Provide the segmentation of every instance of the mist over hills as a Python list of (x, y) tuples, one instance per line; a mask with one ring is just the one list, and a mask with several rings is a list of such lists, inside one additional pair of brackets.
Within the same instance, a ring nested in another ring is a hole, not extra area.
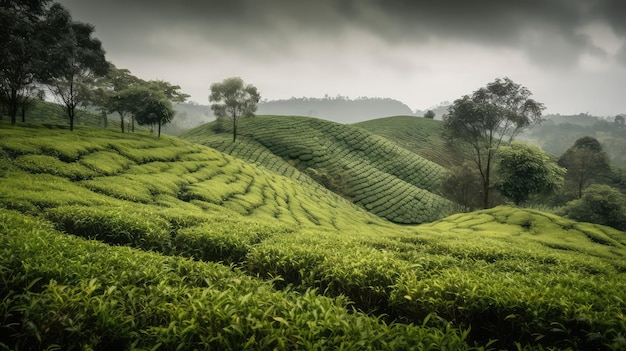
[[(258, 103), (257, 115), (293, 115), (319, 118), (346, 124), (355, 123), (387, 116), (408, 115), (416, 115), (420, 116), (424, 113), (419, 109), (415, 114), (409, 106), (400, 101), (389, 98), (379, 98), (361, 97), (354, 99), (342, 96), (330, 97), (326, 96), (322, 98), (305, 97), (276, 100), (265, 100)], [(184, 131), (214, 120), (215, 116), (208, 105), (193, 103), (181, 103), (174, 106), (177, 113), (171, 124), (164, 126), (164, 132), (173, 135), (178, 135)], [(437, 118), (441, 119), (443, 111), (435, 110)], [(445, 106), (440, 109), (448, 108)]]
[(389, 98), (376, 98), (362, 97), (355, 99), (351, 99), (343, 96), (331, 97), (327, 96), (323, 98), (311, 98), (305, 97), (280, 100), (268, 101), (259, 104), (258, 114), (279, 115), (296, 115), (326, 119), (342, 123), (353, 123), (386, 116), (401, 115), (412, 115), (413, 111), (405, 104), (397, 100)]

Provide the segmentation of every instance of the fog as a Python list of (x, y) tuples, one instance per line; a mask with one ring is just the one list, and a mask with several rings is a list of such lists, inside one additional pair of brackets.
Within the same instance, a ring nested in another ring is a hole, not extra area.
[(626, 29), (626, 2), (618, 0), (445, 1), (351, 0), (291, 1), (287, 0), (259, 1), (252, 0), (210, 1), (107, 1), (61, 0), (77, 20), (94, 24), (110, 61), (144, 79), (164, 79), (178, 85), (198, 103), (208, 104), (209, 84), (231, 76), (238, 76), (258, 87), (264, 99), (273, 100), (300, 97), (346, 96), (353, 98), (364, 96), (398, 99), (412, 108), (424, 110), (443, 101), (452, 101), (481, 87), (499, 77), (508, 77), (530, 89), (535, 99), (545, 104), (549, 113), (574, 114), (582, 112), (605, 116), (626, 112)]

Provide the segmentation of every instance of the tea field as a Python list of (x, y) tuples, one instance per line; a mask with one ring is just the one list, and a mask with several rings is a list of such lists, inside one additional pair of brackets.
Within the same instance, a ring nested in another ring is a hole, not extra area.
[[(303, 150), (287, 160), (270, 149), (269, 138), (243, 137), (235, 145), (221, 141), (226, 152), (173, 137), (79, 127), (75, 131), (33, 124), (13, 126), (0, 123), (0, 350), (84, 349), (183, 350), (484, 350), (622, 350), (626, 348), (626, 233), (602, 226), (580, 223), (539, 211), (506, 207), (446, 216), (418, 225), (397, 225), (317, 183), (313, 173), (301, 167)], [(326, 157), (328, 165), (350, 163), (334, 159), (359, 153), (339, 145)], [(405, 154), (396, 143), (364, 133), (381, 147), (397, 148), (398, 157)], [(426, 180), (436, 167), (424, 160), (424, 167), (414, 179)], [(394, 169), (382, 159), (354, 162), (371, 162), (379, 172)], [(221, 135), (212, 135), (207, 144), (220, 142)], [(396, 178), (404, 177), (399, 165)]]
[(386, 138), (411, 151), (425, 158), (446, 168), (453, 166), (462, 164), (464, 159), (462, 152), (454, 151), (449, 150), (441, 136), (443, 132), (443, 121), (413, 116), (394, 116), (365, 121), (353, 124), (355, 126)]
[[(203, 144), (250, 162), (256, 163), (290, 177), (295, 169), (370, 212), (393, 222), (403, 224), (413, 224), (433, 221), (453, 212), (453, 205), (437, 193), (446, 169), (396, 144), (363, 129), (315, 118), (284, 116), (259, 116), (240, 122), (239, 142), (234, 144), (227, 126), (221, 126), (216, 121), (185, 132), (181, 137), (194, 142)], [(214, 132), (218, 128), (225, 129), (220, 133)]]

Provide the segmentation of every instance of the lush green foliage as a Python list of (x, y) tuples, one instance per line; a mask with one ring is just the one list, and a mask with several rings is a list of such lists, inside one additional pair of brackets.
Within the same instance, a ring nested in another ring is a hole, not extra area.
[(564, 214), (571, 218), (576, 220), (606, 225), (622, 230), (626, 230), (626, 196), (610, 186), (601, 184), (594, 184), (583, 190), (581, 198), (572, 201), (567, 204), (563, 210)]
[(610, 164), (608, 156), (603, 150), (601, 144), (594, 138), (586, 136), (579, 139), (569, 148), (561, 156), (558, 161), (559, 165), (567, 169), (566, 180), (568, 184), (572, 187), (576, 197), (580, 198), (584, 188), (590, 185), (592, 181), (607, 181), (610, 174)]
[(354, 349), (390, 350), (420, 348), (425, 350), (470, 349), (465, 340), (468, 335), (448, 326), (444, 330), (403, 324), (386, 324), (377, 318), (358, 313), (350, 313), (346, 299), (331, 299), (319, 296), (313, 289), (302, 293), (274, 290), (270, 284), (249, 277), (218, 264), (196, 262), (181, 258), (104, 245), (94, 241), (86, 241), (59, 233), (42, 221), (10, 211), (0, 210), (0, 259), (2, 270), (0, 311), (2, 315), (0, 345), (6, 348), (25, 349), (166, 349), (242, 349), (275, 350)]
[[(470, 349), (475, 348), (538, 349), (624, 349), (626, 330), (626, 234), (610, 228), (577, 222), (542, 212), (501, 207), (468, 214), (460, 214), (417, 226), (398, 226), (371, 215), (294, 170), (291, 178), (208, 148), (173, 138), (80, 128), (73, 133), (58, 129), (10, 127), (4, 124), (0, 130), (0, 282), (0, 346), (11, 349), (82, 348), (159, 349)], [(43, 156), (47, 166), (32, 172), (38, 162), (25, 162)], [(263, 153), (255, 154), (259, 163), (266, 164)]]
[(561, 155), (579, 139), (582, 137), (589, 136), (595, 138), (602, 144), (603, 148), (609, 156), (611, 164), (618, 167), (626, 167), (626, 126), (622, 124), (616, 123), (612, 120), (600, 120), (596, 117), (592, 117), (588, 115), (582, 114), (578, 116), (562, 116), (558, 119), (546, 121), (528, 131), (522, 137), (537, 145), (541, 146), (545, 151), (555, 155)]
[(566, 171), (558, 166), (539, 147), (520, 142), (512, 142), (511, 144), (500, 148), (496, 171), (498, 178), (496, 185), (501, 194), (510, 198), (517, 204), (527, 200), (532, 194), (549, 194), (553, 193), (559, 189), (563, 183), (563, 177)]
[(237, 130), (240, 118), (247, 118), (254, 117), (260, 97), (256, 87), (250, 84), (245, 85), (242, 79), (238, 77), (225, 78), (222, 82), (210, 84), (211, 93), (208, 100), (212, 103), (211, 108), (217, 119), (221, 122), (225, 119), (230, 120), (232, 124), (233, 142), (236, 142)]
[(523, 130), (541, 121), (541, 112), (544, 108), (543, 104), (537, 102), (530, 98), (532, 94), (527, 88), (515, 83), (508, 78), (498, 79), (475, 91), (471, 97), (467, 95), (456, 100), (443, 117), (444, 123), (444, 137), (451, 143), (461, 143), (467, 146), (471, 153), (482, 179), (483, 208), (488, 208), (490, 204), (489, 192), (492, 186), (491, 172), (494, 165), (499, 147), (509, 142)]
[(289, 176), (294, 173), (293, 167), (372, 213), (397, 223), (420, 223), (438, 219), (451, 212), (451, 203), (435, 193), (445, 172), (443, 168), (381, 137), (376, 136), (362, 129), (313, 118), (278, 116), (259, 116), (253, 120), (242, 121), (241, 146), (232, 146), (225, 136), (214, 132), (215, 123), (204, 125), (184, 133), (183, 138), (210, 146), (248, 161), (259, 163), (273, 170), (283, 170), (282, 174)]

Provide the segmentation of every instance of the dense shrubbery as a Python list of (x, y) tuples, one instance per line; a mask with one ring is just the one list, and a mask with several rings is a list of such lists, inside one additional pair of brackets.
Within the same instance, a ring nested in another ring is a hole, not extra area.
[(626, 196), (615, 189), (607, 185), (594, 184), (583, 190), (581, 199), (574, 200), (568, 203), (563, 210), (564, 214), (575, 220), (601, 224), (613, 227), (622, 230), (626, 230)]
[[(369, 214), (297, 172), (292, 179), (210, 149), (167, 137), (160, 140), (147, 135), (124, 135), (81, 128), (70, 135), (52, 129), (1, 129), (0, 262), (2, 301), (0, 305), (0, 342), (8, 348), (44, 349), (56, 343), (65, 348), (122, 348), (203, 349), (318, 349), (322, 348), (423, 349), (467, 349), (483, 347), (541, 349), (623, 349), (626, 267), (626, 234), (609, 228), (577, 222), (541, 212), (503, 207), (467, 214), (460, 214), (416, 227), (397, 226)], [(60, 162), (82, 164), (95, 174), (81, 181), (68, 172), (53, 172), (53, 167), (36, 174), (17, 159), (44, 154)]]

